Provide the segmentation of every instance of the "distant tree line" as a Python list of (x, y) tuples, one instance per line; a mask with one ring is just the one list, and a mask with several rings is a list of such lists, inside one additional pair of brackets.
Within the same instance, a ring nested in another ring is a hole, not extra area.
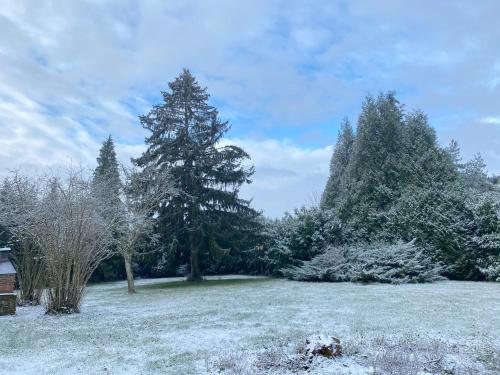
[[(135, 274), (145, 277), (185, 275), (192, 270), (193, 236), (189, 220), (196, 220), (200, 238), (194, 251), (204, 274), (239, 273), (281, 275), (306, 280), (302, 266), (311, 268), (310, 260), (319, 274), (331, 273), (322, 279), (346, 279), (318, 266), (329, 256), (350, 255), (342, 261), (353, 264), (352, 254), (367, 254), (376, 250), (379, 258), (386, 248), (386, 259), (394, 259), (394, 248), (401, 249), (401, 259), (417, 259), (423, 268), (418, 274), (418, 265), (410, 271), (403, 269), (394, 280), (428, 281), (420, 275), (438, 278), (436, 272), (449, 278), (464, 280), (496, 280), (500, 275), (500, 197), (498, 177), (488, 177), (483, 160), (478, 154), (470, 161), (462, 162), (457, 142), (452, 141), (448, 147), (441, 147), (424, 113), (420, 111), (406, 112), (392, 92), (365, 98), (355, 132), (347, 118), (342, 123), (330, 164), (330, 174), (318, 207), (300, 208), (278, 220), (265, 219), (234, 194), (240, 185), (247, 181), (253, 171), (214, 168), (214, 155), (204, 145), (200, 147), (189, 138), (198, 133), (186, 129), (192, 119), (187, 119), (185, 109), (195, 105), (199, 109), (196, 123), (207, 121), (215, 127), (212, 148), (227, 129), (227, 124), (218, 122), (215, 109), (207, 104), (208, 95), (195, 82), (190, 73), (186, 71), (170, 85), (171, 93), (164, 93), (165, 102), (140, 119), (144, 127), (152, 132), (147, 142), (150, 146), (143, 156), (134, 161), (141, 169), (165, 170), (176, 175), (177, 189), (185, 193), (175, 197), (165, 194), (162, 210), (153, 221), (158, 240), (154, 242), (143, 241), (137, 258), (133, 265)], [(198, 184), (196, 203), (210, 201), (217, 190), (203, 189), (204, 181), (217, 181), (217, 177), (234, 188), (233, 193), (220, 195), (219, 207), (233, 207), (228, 210), (219, 210), (213, 205), (194, 211), (195, 219), (189, 219), (189, 207), (193, 202), (192, 183)], [(122, 277), (122, 258), (116, 256), (104, 262), (92, 277), (96, 280)], [(242, 149), (231, 147), (232, 168), (247, 156)], [(198, 155), (204, 161), (196, 173), (191, 172), (190, 155)], [(363, 272), (369, 274), (376, 265), (365, 262)], [(363, 277), (388, 280), (380, 275)], [(193, 176), (204, 176), (198, 181), (189, 179)], [(318, 279), (318, 274), (311, 274), (310, 279)], [(329, 259), (339, 267), (339, 260)]]
[[(151, 198), (151, 190), (157, 191), (153, 204), (149, 204), (148, 214), (152, 222), (152, 231), (148, 233), (137, 233), (137, 238), (129, 247), (137, 249), (135, 259), (131, 266), (137, 276), (145, 277), (187, 275), (190, 280), (198, 280), (205, 274), (249, 272), (246, 253), (262, 241), (262, 216), (250, 206), (250, 202), (239, 197), (239, 190), (242, 184), (249, 183), (254, 170), (244, 162), (250, 157), (245, 151), (234, 145), (222, 146), (220, 142), (229, 128), (229, 124), (219, 119), (217, 110), (208, 103), (209, 96), (205, 88), (200, 87), (189, 71), (185, 70), (169, 86), (169, 92), (162, 92), (164, 102), (154, 106), (148, 114), (140, 117), (141, 125), (151, 133), (146, 139), (147, 149), (139, 158), (131, 160), (136, 167), (133, 173), (132, 184), (128, 185), (126, 196), (140, 204)], [(102, 145), (95, 174), (102, 187), (109, 186), (106, 196), (113, 196), (119, 206), (121, 185), (113, 142), (111, 138)], [(92, 277), (94, 281), (107, 280), (123, 277), (124, 256), (115, 255), (101, 264)], [(164, 183), (166, 178), (170, 183), (170, 189), (162, 189), (159, 183)]]
[(220, 119), (217, 109), (210, 105), (207, 90), (201, 87), (189, 71), (185, 70), (162, 93), (164, 101), (139, 118), (141, 125), (148, 131), (146, 151), (127, 168), (119, 165), (112, 137), (105, 140), (97, 158), (97, 167), (92, 173), (71, 169), (61, 176), (51, 175), (34, 178), (15, 173), (4, 180), (0, 189), (0, 241), (13, 247), (20, 289), (20, 303), (40, 303), (41, 290), (47, 289), (47, 312), (73, 312), (79, 310), (87, 281), (127, 280), (129, 293), (135, 292), (134, 277), (186, 276), (194, 282), (209, 274), (242, 273), (284, 276), (295, 280), (409, 282), (433, 281), (445, 277), (463, 280), (500, 280), (500, 192), (498, 176), (488, 177), (481, 156), (462, 162), (457, 142), (441, 147), (423, 112), (406, 112), (392, 92), (365, 98), (355, 131), (347, 119), (343, 121), (330, 163), (330, 174), (319, 206), (299, 208), (277, 220), (266, 219), (238, 194), (241, 186), (250, 183), (254, 170), (244, 149), (221, 142), (231, 126)]
[[(310, 266), (307, 262), (325, 253), (329, 249), (354, 245), (360, 254), (372, 248), (371, 244), (387, 244), (387, 255), (391, 254), (392, 245), (402, 241), (407, 243), (411, 242), (438, 266), (443, 266), (441, 274), (452, 279), (469, 280), (497, 280), (500, 276), (500, 191), (497, 177), (488, 178), (483, 161), (479, 155), (467, 162), (462, 162), (457, 143), (453, 141), (445, 148), (439, 146), (433, 129), (429, 125), (426, 117), (421, 111), (407, 112), (392, 93), (365, 98), (355, 133), (347, 119), (342, 124), (330, 164), (330, 173), (319, 207), (299, 209), (279, 220), (270, 222), (267, 228), (269, 235), (263, 262), (268, 273), (294, 275), (289, 272), (290, 267)], [(326, 271), (320, 267), (317, 273)], [(328, 253), (339, 255), (338, 251)]]

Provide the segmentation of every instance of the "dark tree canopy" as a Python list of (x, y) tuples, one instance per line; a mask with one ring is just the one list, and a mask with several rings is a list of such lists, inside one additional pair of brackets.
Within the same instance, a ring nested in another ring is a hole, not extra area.
[(148, 114), (140, 117), (141, 125), (151, 133), (146, 139), (147, 149), (139, 158), (132, 160), (135, 165), (154, 175), (155, 171), (167, 172), (173, 177), (177, 196), (166, 194), (161, 203), (158, 214), (158, 229), (162, 236), (165, 247), (165, 258), (167, 266), (180, 265), (190, 260), (190, 279), (201, 279), (203, 264), (206, 268), (219, 255), (232, 252), (234, 244), (224, 232), (245, 234), (255, 223), (254, 218), (258, 215), (250, 206), (250, 202), (238, 197), (240, 185), (251, 182), (250, 178), (253, 173), (253, 167), (247, 167), (244, 163), (250, 156), (239, 147), (232, 145), (224, 145), (223, 138), (229, 127), (228, 123), (219, 119), (217, 109), (209, 104), (209, 95), (206, 88), (201, 88), (188, 70), (184, 70), (173, 82), (169, 83), (169, 90), (162, 93), (164, 102), (154, 106)]
[[(375, 97), (367, 96), (358, 119), (355, 135), (346, 120), (342, 125), (332, 158), (329, 177), (322, 197), (321, 208), (330, 211), (342, 224), (344, 235), (348, 242), (397, 241), (413, 241), (447, 265), (447, 276), (454, 278), (481, 279), (481, 265), (487, 263), (487, 258), (499, 256), (500, 244), (498, 237), (498, 194), (486, 173), (484, 162), (479, 155), (467, 162), (462, 162), (458, 145), (454, 140), (447, 148), (439, 147), (434, 129), (428, 124), (427, 117), (420, 111), (406, 112), (391, 91)], [(496, 199), (497, 204), (490, 203)]]

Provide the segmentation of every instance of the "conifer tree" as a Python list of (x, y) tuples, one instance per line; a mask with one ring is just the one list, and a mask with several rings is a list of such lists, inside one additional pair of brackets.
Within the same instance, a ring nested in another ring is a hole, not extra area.
[(436, 134), (434, 130), (429, 124), (426, 115), (420, 111), (415, 111), (405, 115), (402, 131), (402, 147), (398, 163), (399, 179), (401, 190), (405, 190), (409, 187), (428, 188), (433, 184), (443, 189), (443, 184), (446, 184), (457, 179), (457, 168), (452, 160), (460, 157), (457, 145), (455, 143), (453, 151), (443, 150), (438, 144)]
[(348, 171), (348, 166), (352, 151), (352, 147), (354, 140), (354, 134), (350, 122), (346, 119), (342, 122), (332, 157), (330, 163), (330, 174), (323, 194), (321, 200), (321, 208), (332, 208), (336, 205), (336, 201), (342, 191), (346, 189), (346, 186), (349, 180)]
[[(112, 222), (114, 239), (117, 240), (120, 234), (120, 223), (118, 219), (123, 215), (124, 208), (122, 202), (121, 197), (123, 185), (120, 176), (118, 163), (113, 139), (110, 135), (103, 143), (99, 151), (99, 155), (97, 158), (97, 166), (94, 172), (93, 181), (93, 188), (94, 192), (102, 202), (105, 202), (106, 209), (102, 213), (109, 222)], [(93, 278), (99, 280), (115, 280), (124, 276), (123, 269), (125, 268), (127, 279), (133, 278), (130, 264), (124, 263), (124, 259), (115, 253), (113, 256), (103, 261), (94, 272)]]
[(365, 100), (358, 122), (356, 137), (353, 147), (350, 169), (355, 185), (355, 192), (360, 203), (378, 209), (384, 209), (394, 197), (398, 184), (398, 165), (400, 161), (402, 133), (403, 109), (391, 91), (375, 98), (368, 96)]
[(120, 178), (118, 162), (117, 159), (113, 140), (111, 134), (103, 143), (97, 158), (97, 166), (94, 172), (94, 176), (93, 183), (99, 194), (102, 194), (108, 201), (110, 203), (114, 205), (118, 208), (121, 204), (120, 196), (122, 188), (122, 183)]
[(223, 246), (222, 227), (226, 233), (231, 227), (233, 233), (249, 227), (251, 220), (258, 215), (250, 206), (250, 201), (239, 198), (238, 193), (242, 184), (250, 182), (250, 178), (253, 173), (253, 167), (246, 167), (243, 163), (250, 157), (245, 151), (235, 145), (222, 145), (223, 136), (229, 129), (229, 124), (219, 119), (217, 109), (209, 104), (209, 95), (206, 89), (201, 87), (186, 68), (173, 82), (169, 83), (169, 91), (163, 92), (163, 103), (154, 106), (148, 114), (140, 117), (141, 125), (152, 133), (146, 138), (147, 150), (138, 158), (133, 160), (134, 164), (149, 174), (167, 172), (173, 177), (176, 195), (166, 194), (161, 201), (158, 213), (158, 229), (165, 244), (165, 259), (181, 262), (190, 261), (190, 280), (198, 280), (202, 278), (202, 260), (210, 260), (214, 254), (221, 254), (230, 251), (230, 247)]
[(336, 215), (348, 225), (357, 238), (368, 241), (377, 238), (385, 240), (389, 237), (398, 237), (398, 233), (393, 230), (385, 234), (388, 223), (387, 213), (394, 209), (403, 196), (408, 197), (421, 196), (419, 189), (442, 191), (447, 184), (457, 179), (458, 173), (454, 161), (460, 156), (456, 144), (452, 144), (453, 149), (445, 150), (439, 147), (434, 130), (429, 126), (426, 116), (420, 111), (406, 113), (391, 91), (375, 98), (370, 96), (365, 99), (358, 121), (357, 132), (353, 136), (351, 127), (344, 124), (332, 158), (330, 175), (322, 200), (322, 208), (333, 208)]

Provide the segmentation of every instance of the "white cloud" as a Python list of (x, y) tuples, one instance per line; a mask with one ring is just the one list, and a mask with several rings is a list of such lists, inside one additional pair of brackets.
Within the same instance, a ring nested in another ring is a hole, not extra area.
[(495, 124), (500, 125), (500, 116), (489, 116), (481, 119), (482, 122), (490, 124)]
[(279, 141), (271, 139), (263, 140), (241, 139), (233, 139), (226, 141), (241, 147), (249, 153), (256, 170), (252, 184), (244, 187), (242, 191), (243, 196), (247, 198), (253, 198), (254, 207), (264, 210), (267, 215), (275, 217), (302, 205), (308, 205), (322, 193), (328, 176), (329, 162), (332, 152), (332, 147), (328, 146), (320, 148), (303, 148), (293, 144), (289, 140)]
[[(380, 1), (350, 2), (345, 3), (274, 0), (228, 1), (147, 1), (139, 2), (115, 0), (82, 2), (66, 1), (21, 0), (1, 3), (0, 12), (0, 172), (19, 166), (35, 168), (65, 164), (70, 160), (93, 165), (101, 141), (110, 133), (115, 137), (120, 159), (126, 161), (143, 150), (144, 131), (138, 124), (137, 115), (146, 112), (165, 85), (185, 66), (190, 67), (202, 84), (206, 85), (238, 132), (233, 135), (251, 154), (257, 169), (253, 184), (243, 193), (255, 196), (255, 206), (274, 215), (308, 202), (310, 192), (321, 192), (326, 176), (330, 151), (326, 146), (334, 141), (323, 134), (332, 134), (339, 118), (358, 113), (363, 94), (390, 89), (398, 90), (400, 99), (410, 108), (419, 107), (429, 114), (430, 122), (437, 124), (441, 139), (458, 138), (465, 153), (483, 152), (490, 171), (500, 171), (496, 127), (480, 125), (498, 123), (497, 109), (500, 86), (490, 82), (498, 80), (500, 53), (500, 31), (492, 14), (499, 13), (499, 2), (487, 1), (467, 5), (430, 2), (406, 3), (390, 0), (380, 7)], [(305, 133), (321, 135), (314, 147), (298, 146), (298, 142), (306, 140)], [(251, 130), (233, 120), (254, 118)], [(471, 116), (484, 121), (467, 123)], [(436, 122), (443, 118), (449, 119), (447, 123)], [(258, 134), (263, 140), (252, 139)]]

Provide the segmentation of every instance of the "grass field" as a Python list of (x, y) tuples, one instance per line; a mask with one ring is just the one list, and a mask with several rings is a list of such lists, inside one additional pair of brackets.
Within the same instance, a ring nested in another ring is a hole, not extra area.
[(419, 285), (365, 285), (346, 283), (305, 283), (263, 278), (244, 278), (227, 276), (193, 284), (175, 279), (140, 280), (137, 295), (127, 295), (125, 282), (97, 284), (89, 287), (80, 314), (65, 316), (46, 316), (41, 307), (20, 307), (15, 317), (0, 317), (0, 374), (199, 374), (214, 371), (221, 358), (250, 358), (257, 350), (281, 343), (299, 344), (305, 337), (316, 334), (334, 335), (340, 339), (344, 348), (344, 357), (319, 363), (314, 374), (368, 374), (373, 372), (372, 362), (380, 358), (380, 348), (396, 342), (420, 348), (440, 344), (446, 356), (444, 360), (452, 373), (497, 373), (500, 356), (500, 283), (445, 282)]

